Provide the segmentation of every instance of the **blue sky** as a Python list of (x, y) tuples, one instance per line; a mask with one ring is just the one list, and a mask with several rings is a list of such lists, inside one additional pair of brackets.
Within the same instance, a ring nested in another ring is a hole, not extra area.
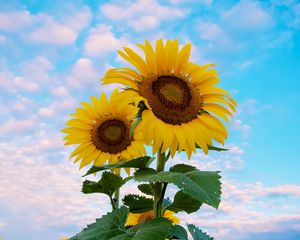
[[(221, 86), (229, 90), (239, 104), (236, 115), (230, 126), (230, 136), (225, 146), (231, 149), (225, 153), (213, 153), (206, 157), (200, 152), (193, 157), (190, 163), (207, 170), (221, 170), (223, 177), (223, 197), (219, 212), (207, 207), (190, 216), (181, 214), (182, 221), (198, 224), (218, 240), (278, 239), (285, 240), (300, 239), (300, 179), (299, 174), (300, 94), (300, 3), (295, 0), (252, 1), (174, 0), (102, 1), (0, 1), (0, 165), (2, 172), (0, 176), (0, 237), (10, 240), (44, 239), (49, 240), (71, 235), (109, 210), (108, 200), (102, 196), (84, 196), (80, 193), (81, 177), (78, 167), (67, 160), (70, 149), (63, 146), (60, 132), (69, 113), (83, 101), (87, 101), (91, 95), (97, 95), (101, 92), (110, 93), (113, 87), (101, 86), (99, 80), (107, 69), (125, 64), (115, 52), (124, 46), (132, 46), (147, 39), (152, 43), (157, 39), (178, 38), (181, 45), (190, 41), (193, 45), (191, 60), (200, 64), (215, 62), (221, 77)], [(182, 155), (175, 157), (174, 162), (186, 161)], [(134, 184), (128, 184), (125, 191), (134, 191)]]

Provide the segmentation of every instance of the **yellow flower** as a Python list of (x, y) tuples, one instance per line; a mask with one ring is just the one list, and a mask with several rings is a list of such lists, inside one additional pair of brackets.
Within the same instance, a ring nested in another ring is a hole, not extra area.
[[(139, 224), (147, 221), (153, 219), (153, 210), (151, 210), (144, 213), (138, 214), (140, 213), (129, 213), (126, 224), (124, 225), (128, 226), (131, 226)], [(166, 210), (163, 216), (163, 217), (168, 219), (172, 221), (173, 224), (178, 224), (180, 223), (179, 219), (175, 216), (174, 217), (174, 212), (167, 210)]]
[(145, 41), (145, 45), (137, 44), (145, 52), (145, 60), (140, 56), (129, 48), (123, 47), (124, 51), (118, 51), (123, 58), (134, 66), (136, 70), (128, 68), (115, 68), (108, 71), (102, 80), (104, 84), (115, 83), (120, 83), (128, 87), (123, 94), (133, 102), (137, 103), (143, 100), (148, 109), (144, 110), (142, 116), (143, 134), (146, 144), (153, 144), (153, 153), (157, 152), (162, 146), (162, 153), (169, 149), (173, 158), (175, 154), (176, 150), (180, 152), (184, 149), (190, 159), (191, 154), (196, 151), (195, 147), (195, 143), (199, 145), (206, 154), (208, 151), (208, 145), (212, 145), (212, 139), (223, 144), (227, 136), (227, 131), (220, 118), (228, 122), (228, 116), (232, 116), (236, 106), (236, 102), (229, 96), (228, 92), (214, 85), (220, 81), (216, 70), (210, 68), (214, 64), (209, 64), (202, 66), (189, 62), (189, 58), (191, 49), (191, 44), (187, 44), (179, 50), (178, 40), (167, 40), (165, 45), (160, 38), (156, 43), (156, 49), (152, 48), (148, 41)]
[(132, 124), (132, 120), (138, 111), (138, 108), (127, 102), (126, 99), (122, 98), (117, 89), (112, 94), (109, 102), (104, 93), (101, 94), (100, 98), (91, 97), (92, 104), (85, 102), (81, 103), (84, 108), (77, 108), (75, 113), (70, 115), (75, 117), (66, 122), (67, 127), (61, 131), (67, 134), (64, 139), (65, 141), (65, 145), (78, 144), (77, 148), (72, 153), (70, 157), (71, 158), (75, 157), (75, 163), (81, 160), (80, 169), (93, 161), (94, 166), (101, 166), (107, 161), (111, 164), (116, 163), (120, 160), (129, 160), (136, 157), (146, 155), (146, 151), (144, 147), (144, 143), (140, 126), (135, 129), (133, 135), (130, 137), (130, 128)]

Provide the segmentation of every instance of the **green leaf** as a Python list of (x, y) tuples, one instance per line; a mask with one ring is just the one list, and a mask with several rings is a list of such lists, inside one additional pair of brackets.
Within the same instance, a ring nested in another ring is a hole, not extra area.
[(197, 170), (197, 168), (193, 166), (185, 164), (178, 164), (173, 166), (168, 170), (171, 172), (176, 172), (185, 173), (190, 172), (196, 170)]
[(173, 225), (170, 231), (171, 238), (172, 237), (176, 237), (176, 239), (183, 240), (188, 240), (188, 238), (187, 231), (182, 226), (178, 225)]
[(212, 240), (215, 239), (209, 236), (204, 232), (194, 225), (192, 224), (187, 224), (188, 228), (188, 229), (190, 232), (194, 240)]
[(120, 187), (126, 183), (126, 180), (124, 180), (118, 175), (114, 174), (110, 172), (104, 172), (102, 175), (101, 179), (97, 182), (87, 180), (83, 181), (82, 192), (86, 194), (97, 193), (102, 193), (111, 196), (113, 195), (115, 191), (117, 191)]
[(126, 195), (123, 199), (123, 204), (129, 207), (129, 211), (132, 213), (141, 213), (146, 212), (153, 209), (153, 199), (142, 197), (144, 196), (135, 195), (129, 194), (131, 195)]
[(149, 166), (150, 164), (154, 159), (154, 158), (148, 156), (144, 156), (144, 157), (135, 158), (135, 159), (128, 161), (123, 160), (116, 164), (105, 165), (101, 167), (92, 166), (83, 177), (101, 171), (109, 169), (122, 168), (145, 168)]
[[(169, 232), (172, 227), (172, 226), (171, 222), (167, 219), (160, 217), (161, 218), (156, 218), (146, 222), (142, 224), (140, 228), (136, 227), (131, 230), (134, 234), (132, 240), (165, 240), (166, 238), (169, 234)], [(137, 232), (136, 228), (138, 228)], [(114, 239), (112, 240), (116, 240), (118, 239)]]
[(152, 184), (141, 184), (137, 186), (139, 190), (143, 193), (147, 195), (153, 196), (154, 195), (154, 191), (151, 185)]
[(97, 219), (95, 223), (89, 225), (78, 234), (69, 240), (132, 240), (163, 240), (167, 237), (172, 226), (171, 222), (167, 219), (163, 218), (156, 218), (140, 224), (134, 226), (128, 229), (125, 228), (125, 223), (126, 223), (129, 211), (126, 207), (123, 206), (104, 216), (100, 219)]
[[(219, 151), (228, 151), (228, 149), (217, 147), (209, 145), (208, 146), (208, 150)], [(202, 149), (201, 148), (198, 144), (195, 144), (196, 148)]]
[(122, 234), (127, 231), (125, 229), (125, 224), (127, 220), (128, 213), (128, 209), (126, 207), (122, 207), (119, 209), (117, 209), (110, 213), (104, 216), (100, 219), (97, 219), (95, 223), (89, 225), (78, 234), (70, 239), (71, 240), (106, 240)]
[(205, 203), (215, 208), (218, 208), (220, 202), (221, 190), (221, 185), (219, 172), (200, 171), (193, 167), (188, 165), (180, 164), (171, 168), (169, 172), (161, 172), (157, 173), (154, 169), (147, 168), (145, 169), (140, 169), (135, 172), (134, 179), (139, 182), (162, 182), (173, 183), (178, 187), (185, 193), (189, 195), (193, 198), (203, 203)]
[(189, 195), (183, 192), (184, 191), (180, 191), (176, 193), (173, 203), (169, 206), (168, 205), (167, 209), (177, 213), (177, 212), (182, 211), (184, 211), (188, 213), (196, 212), (200, 207), (202, 204), (201, 202), (193, 198)]

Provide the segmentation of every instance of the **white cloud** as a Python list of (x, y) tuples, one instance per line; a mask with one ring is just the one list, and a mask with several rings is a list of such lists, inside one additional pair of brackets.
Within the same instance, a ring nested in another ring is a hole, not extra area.
[(15, 77), (14, 80), (14, 84), (17, 89), (21, 89), (22, 90), (31, 92), (35, 92), (39, 90), (39, 85), (37, 83), (30, 81), (27, 80), (22, 77)]
[(33, 24), (35, 20), (35, 16), (31, 15), (29, 11), (11, 11), (9, 12), (0, 12), (0, 30), (3, 30), (8, 32), (12, 32), (20, 30), (22, 28), (29, 26)]
[(227, 39), (228, 37), (224, 31), (218, 24), (210, 22), (208, 22), (200, 21), (198, 26), (199, 28), (201, 38), (206, 40), (215, 41), (224, 41), (225, 37)]
[(17, 100), (11, 103), (10, 106), (10, 110), (20, 112), (24, 112), (29, 109), (29, 107), (32, 103), (32, 101), (25, 97), (21, 96), (17, 96)]
[[(125, 3), (123, 6), (112, 4), (105, 4), (100, 7), (101, 13), (111, 20), (118, 21), (126, 20), (129, 26), (133, 27), (134, 30), (139, 31), (153, 28), (159, 26), (159, 23), (163, 20), (171, 20), (179, 18), (183, 18), (187, 15), (188, 11), (185, 9), (179, 8), (173, 7), (175, 6), (161, 5), (157, 0), (137, 0), (139, 1)], [(144, 28), (142, 23), (145, 23)]]
[(244, 135), (242, 136), (247, 136), (249, 133), (251, 129), (252, 128), (248, 125), (243, 123), (241, 120), (237, 119), (235, 119), (233, 124), (232, 127), (233, 130), (241, 132)]
[[(100, 216), (110, 210), (107, 197), (103, 195), (85, 195), (80, 192), (82, 183), (81, 174), (73, 164), (66, 159), (66, 155), (63, 151), (63, 145), (59, 136), (42, 132), (41, 134), (32, 138), (25, 138), (20, 141), (16, 141), (5, 143), (0, 143), (1, 150), (0, 155), (0, 166), (3, 172), (0, 178), (0, 186), (3, 191), (0, 192), (1, 203), (9, 203), (5, 209), (8, 214), (5, 216), (5, 220), (16, 218), (25, 225), (30, 221), (28, 232), (33, 232), (45, 229), (51, 229), (51, 233), (55, 232), (56, 238), (44, 238), (47, 239), (56, 239), (69, 233), (60, 233), (52, 228), (59, 228), (65, 226), (74, 226), (83, 227), (95, 220), (95, 218)], [(50, 161), (51, 157), (59, 158), (60, 161), (55, 163)], [(10, 161), (7, 161), (7, 156), (10, 156)], [(55, 152), (60, 152), (59, 156)], [(22, 176), (21, 178), (16, 176)]]
[(37, 83), (48, 83), (53, 80), (49, 77), (49, 71), (53, 70), (54, 67), (50, 61), (46, 58), (42, 56), (38, 56), (28, 61), (21, 63), (20, 66), (21, 73), (23, 77)]
[(92, 28), (86, 41), (84, 45), (84, 49), (86, 54), (93, 57), (100, 56), (108, 53), (112, 51), (115, 51), (123, 46), (127, 46), (126, 45), (128, 41), (123, 37), (116, 37), (112, 31), (110, 26), (104, 24), (100, 24), (93, 28)]
[(35, 125), (36, 123), (36, 119), (34, 118), (21, 120), (19, 119), (12, 118), (10, 119), (1, 125), (0, 126), (0, 132), (4, 134), (5, 133), (21, 133), (28, 130), (32, 129)]
[(134, 30), (138, 32), (140, 31), (144, 31), (155, 28), (158, 26), (159, 26), (159, 20), (153, 16), (143, 16), (138, 19), (128, 21), (128, 25), (134, 29)]
[(246, 69), (255, 63), (254, 62), (253, 60), (247, 60), (245, 61), (241, 63), (240, 63), (238, 67), (242, 70)]
[(234, 6), (226, 12), (224, 13), (223, 17), (224, 21), (228, 24), (229, 27), (233, 27), (244, 30), (249, 30), (262, 29), (271, 25), (272, 21), (272, 19), (270, 15), (259, 5), (259, 2), (247, 1), (241, 1)]
[(90, 10), (87, 6), (79, 10), (77, 8), (76, 10), (72, 9), (66, 10), (67, 14), (60, 20), (46, 14), (40, 14), (36, 15), (35, 28), (29, 33), (25, 33), (24, 36), (29, 42), (36, 43), (51, 44), (61, 46), (74, 44), (81, 30), (87, 26), (88, 26), (92, 18), (92, 15)]
[(68, 85), (74, 88), (80, 88), (99, 84), (101, 74), (100, 76), (100, 72), (95, 70), (94, 64), (90, 59), (86, 58), (79, 58), (73, 66), (70, 72), (69, 76), (67, 76), (67, 81)]
[(212, 4), (213, 0), (169, 0), (170, 3), (175, 5), (184, 4), (191, 3), (196, 4), (194, 3), (199, 4), (199, 3), (206, 6), (210, 6)]
[(62, 24), (56, 22), (52, 20), (45, 22), (42, 27), (39, 28), (30, 33), (28, 37), (29, 41), (35, 43), (42, 43), (58, 45), (63, 45), (74, 44), (77, 37), (76, 32), (70, 28)]
[(62, 97), (64, 96), (68, 96), (68, 92), (66, 88), (62, 86), (58, 86), (60, 87), (53, 88), (51, 91), (53, 95), (54, 94), (56, 96)]
[(50, 117), (54, 115), (54, 114), (53, 110), (45, 107), (43, 107), (42, 109), (41, 107), (38, 111), (38, 114), (43, 117)]
[(3, 43), (5, 43), (7, 40), (7, 38), (3, 35), (0, 34), (0, 44)]

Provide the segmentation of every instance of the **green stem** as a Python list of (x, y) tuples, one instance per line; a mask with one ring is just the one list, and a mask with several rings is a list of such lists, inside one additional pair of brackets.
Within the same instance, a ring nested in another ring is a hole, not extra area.
[(119, 208), (119, 203), (120, 193), (120, 189), (119, 189), (115, 192), (114, 196), (114, 200), (116, 208)]
[[(164, 199), (164, 195), (166, 190), (166, 184), (164, 183), (157, 182), (155, 183), (154, 192), (154, 204), (153, 208), (154, 212), (154, 217), (161, 217), (162, 215), (162, 204)], [(165, 153), (161, 153), (161, 149), (160, 149), (157, 156), (157, 166), (156, 168), (157, 172), (163, 172), (164, 170), (165, 164), (167, 160)]]
[(109, 196), (112, 208), (112, 210), (116, 210), (117, 209), (113, 198), (112, 196)]

